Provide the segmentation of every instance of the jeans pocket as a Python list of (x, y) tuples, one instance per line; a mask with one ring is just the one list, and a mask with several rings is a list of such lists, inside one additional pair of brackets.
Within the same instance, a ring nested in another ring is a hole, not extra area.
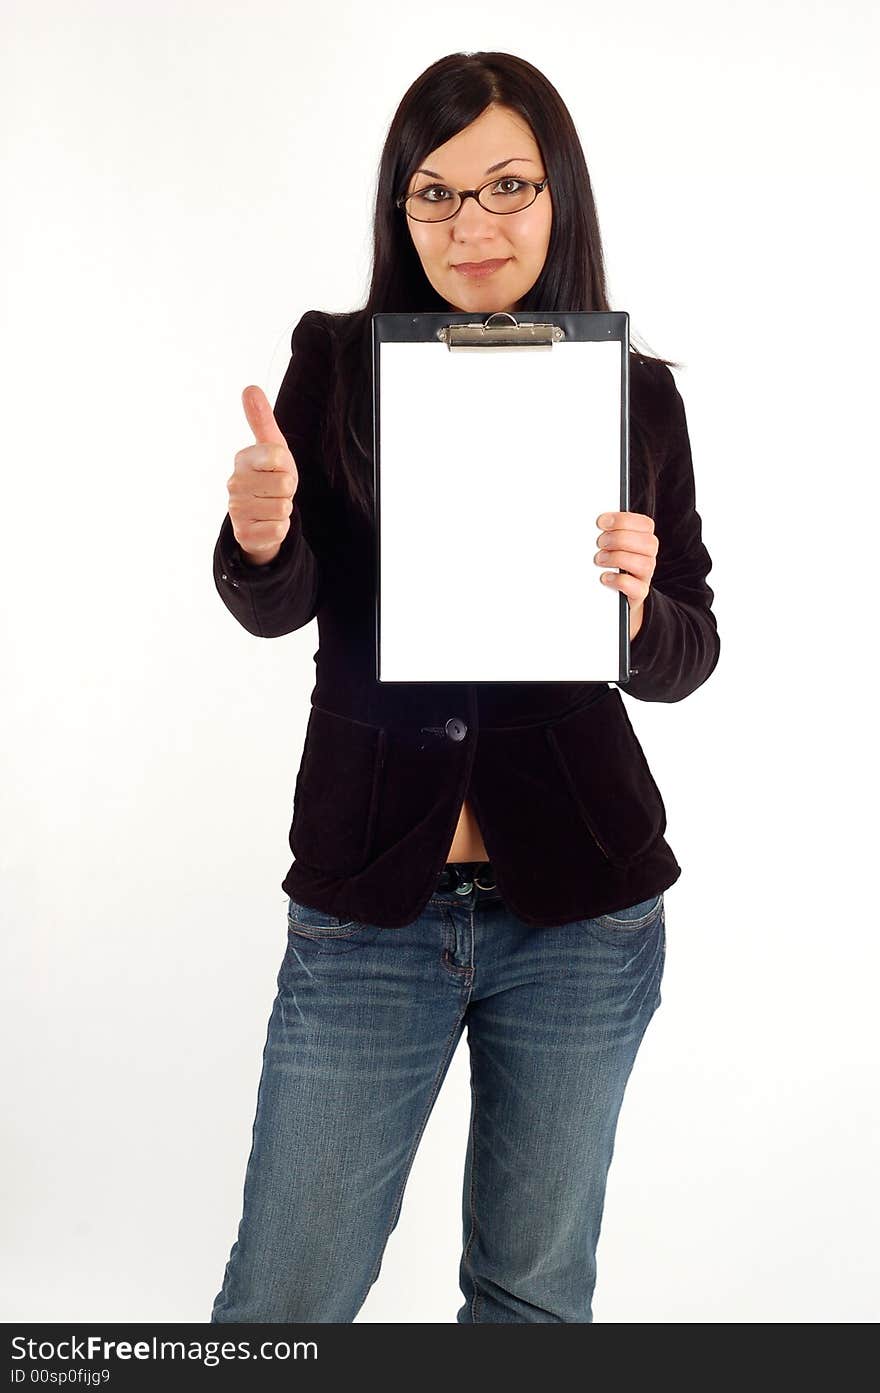
[(315, 907), (306, 905), (289, 896), (288, 903), (288, 932), (297, 942), (310, 941), (324, 946), (326, 951), (339, 951), (371, 941), (380, 931), (380, 927), (354, 919), (337, 915)]
[(612, 913), (597, 916), (597, 921), (605, 927), (626, 933), (642, 927), (658, 916), (663, 907), (663, 891), (642, 901)]
[(641, 901), (608, 914), (602, 914), (586, 921), (587, 928), (604, 942), (614, 945), (627, 946), (649, 934), (664, 923), (664, 895), (662, 891)]

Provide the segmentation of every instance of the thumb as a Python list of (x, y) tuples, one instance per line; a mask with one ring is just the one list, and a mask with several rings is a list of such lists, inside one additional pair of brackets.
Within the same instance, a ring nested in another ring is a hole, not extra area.
[(287, 449), (287, 443), (276, 421), (270, 404), (264, 392), (259, 386), (252, 385), (245, 388), (241, 395), (246, 417), (257, 443), (272, 443), (283, 444)]

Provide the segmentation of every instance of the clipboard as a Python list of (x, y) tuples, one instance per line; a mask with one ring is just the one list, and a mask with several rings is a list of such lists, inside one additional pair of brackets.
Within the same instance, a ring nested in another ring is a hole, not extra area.
[(373, 314), (373, 437), (377, 565), (375, 599), (376, 680), (381, 683), (548, 683), (627, 682), (630, 674), (629, 607), (625, 594), (601, 583), (595, 557), (599, 513), (629, 507), (629, 315), (625, 312), (547, 311), (472, 313), (450, 309), (444, 312)]

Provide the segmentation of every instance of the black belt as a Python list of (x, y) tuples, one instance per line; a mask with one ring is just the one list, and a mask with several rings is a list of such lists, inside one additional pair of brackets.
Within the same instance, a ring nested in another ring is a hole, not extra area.
[(452, 890), (458, 895), (465, 896), (473, 887), (482, 892), (496, 891), (495, 874), (490, 861), (473, 861), (471, 862), (447, 862), (439, 874), (436, 888), (437, 892)]

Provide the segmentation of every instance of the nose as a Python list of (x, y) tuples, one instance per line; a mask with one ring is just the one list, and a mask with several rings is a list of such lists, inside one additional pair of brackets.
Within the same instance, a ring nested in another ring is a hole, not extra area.
[(472, 195), (464, 198), (450, 225), (454, 228), (463, 226), (470, 231), (475, 227), (485, 231), (491, 229), (496, 219), (496, 215), (490, 212), (479, 203), (475, 196)]

